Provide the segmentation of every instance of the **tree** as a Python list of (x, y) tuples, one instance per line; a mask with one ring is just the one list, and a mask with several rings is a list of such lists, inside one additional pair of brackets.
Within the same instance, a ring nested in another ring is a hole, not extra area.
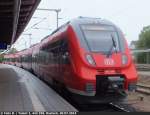
[(16, 53), (17, 52), (16, 48), (11, 48), (9, 51), (9, 53)]
[(0, 55), (0, 63), (2, 63), (4, 59), (4, 57), (1, 53)]
[(137, 43), (137, 48), (140, 49), (150, 49), (150, 26), (146, 26), (148, 27), (144, 27), (139, 36), (139, 39)]
[[(145, 26), (147, 27), (144, 27), (139, 36), (139, 39), (136, 45), (136, 49), (150, 49), (150, 26)], [(137, 59), (138, 63), (146, 63), (147, 59), (147, 56), (150, 54), (146, 53), (140, 53), (138, 54), (137, 55)]]

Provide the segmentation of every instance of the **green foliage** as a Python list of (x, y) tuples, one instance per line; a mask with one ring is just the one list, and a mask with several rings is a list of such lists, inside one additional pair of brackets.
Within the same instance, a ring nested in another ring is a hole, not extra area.
[(0, 55), (0, 63), (2, 63), (4, 59), (4, 56), (2, 55)]
[(147, 58), (146, 53), (139, 53), (136, 55), (137, 59), (137, 63), (139, 63), (143, 64), (147, 63)]
[[(136, 49), (150, 49), (150, 26), (146, 26), (148, 27), (144, 27), (139, 36), (139, 39), (136, 45)], [(137, 56), (137, 62), (140, 63), (146, 63), (147, 61), (148, 60), (150, 60), (150, 59), (148, 59), (147, 59), (147, 55), (149, 54), (146, 53), (139, 53), (135, 56)]]
[(9, 52), (10, 53), (16, 53), (18, 51), (14, 48), (11, 48)]
[(137, 45), (137, 47), (136, 45), (137, 49), (149, 49), (150, 47), (150, 26), (146, 26), (148, 27), (144, 27), (139, 36), (139, 41), (138, 39)]

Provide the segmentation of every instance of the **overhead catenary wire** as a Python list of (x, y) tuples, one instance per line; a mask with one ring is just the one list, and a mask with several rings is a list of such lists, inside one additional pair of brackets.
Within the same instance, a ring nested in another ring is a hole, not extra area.
[(26, 32), (36, 26), (48, 18), (45, 17), (43, 18), (38, 22), (34, 24), (30, 27), (23, 32)]

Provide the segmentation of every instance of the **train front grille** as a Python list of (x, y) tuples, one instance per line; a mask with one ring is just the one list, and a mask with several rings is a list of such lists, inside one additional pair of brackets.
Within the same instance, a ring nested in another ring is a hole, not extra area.
[(123, 76), (96, 76), (96, 95), (102, 95), (109, 94), (118, 93), (119, 91), (123, 91), (124, 89), (124, 82), (125, 80)]

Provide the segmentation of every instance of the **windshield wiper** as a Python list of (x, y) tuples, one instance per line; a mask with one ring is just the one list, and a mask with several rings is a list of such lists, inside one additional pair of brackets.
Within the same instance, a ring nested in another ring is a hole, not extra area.
[(116, 42), (113, 36), (114, 35), (111, 35), (112, 41), (112, 46), (111, 46), (109, 51), (108, 52), (107, 57), (109, 57), (112, 53), (113, 48), (115, 48), (115, 52), (117, 53), (117, 51), (116, 46), (117, 48)]

